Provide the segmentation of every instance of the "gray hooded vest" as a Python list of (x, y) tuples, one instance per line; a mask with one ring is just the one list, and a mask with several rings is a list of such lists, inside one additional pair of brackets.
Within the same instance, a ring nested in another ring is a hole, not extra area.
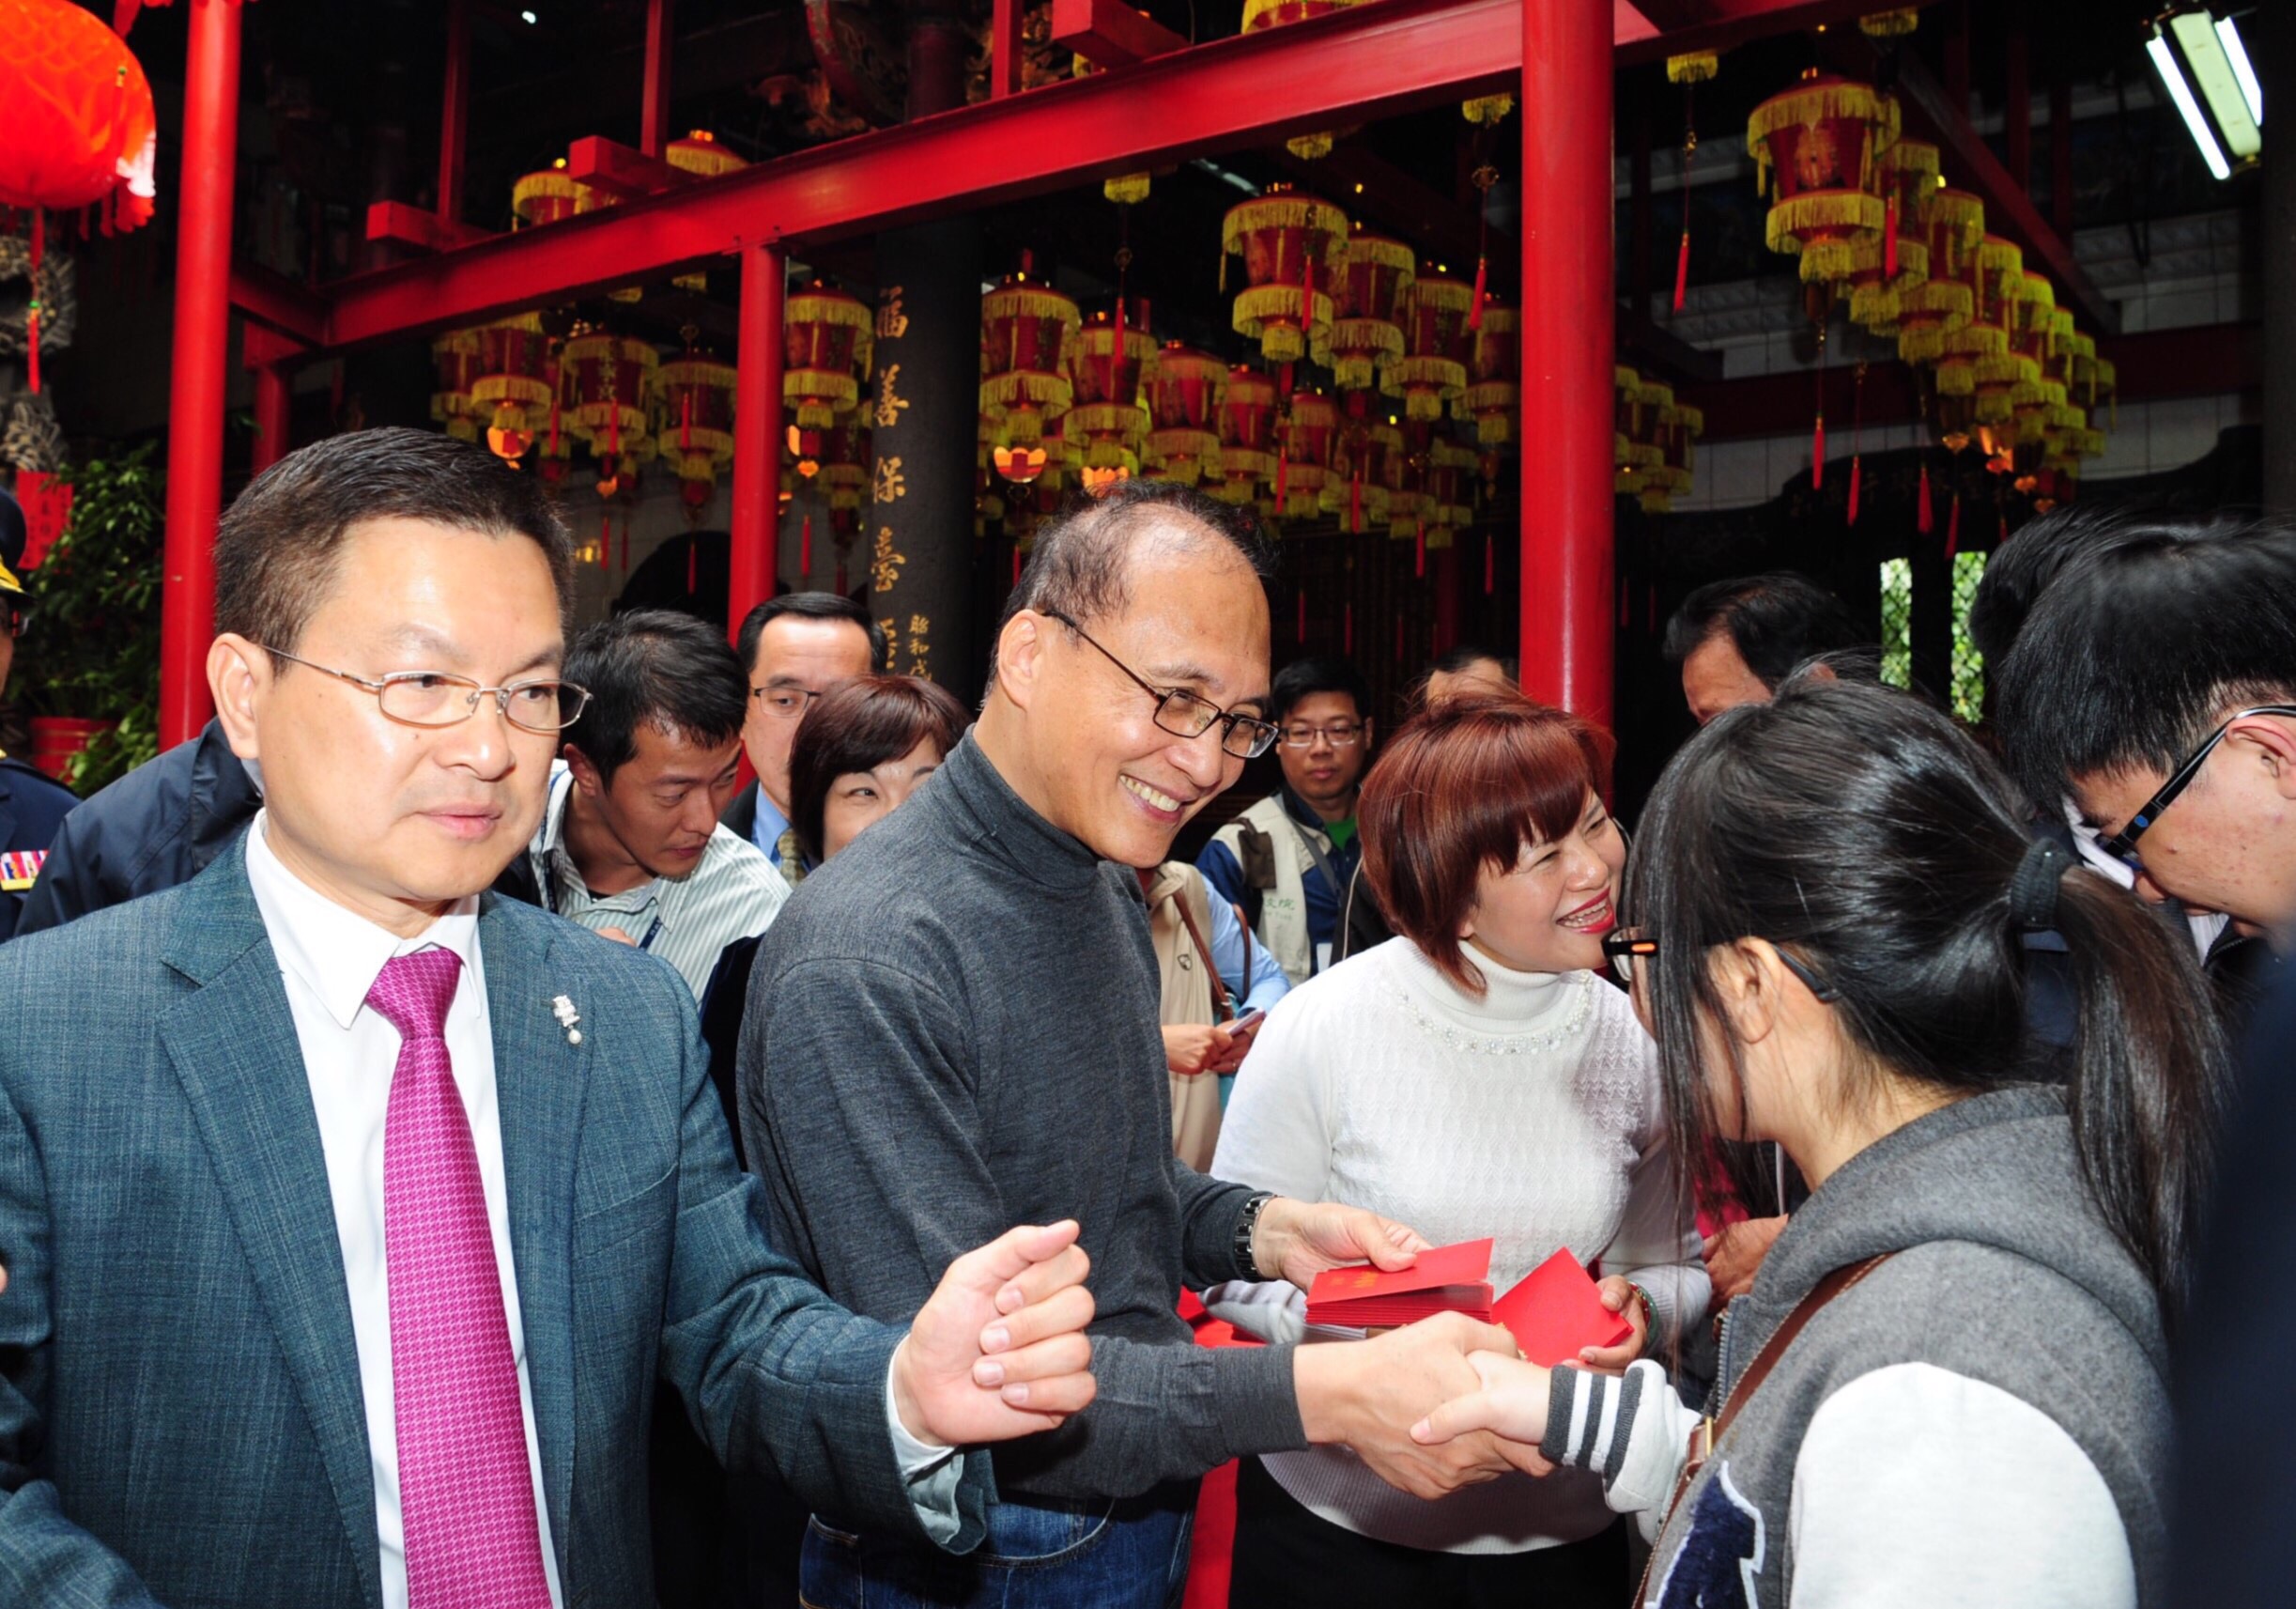
[[(1813, 1416), (1835, 1391), (1879, 1368), (1923, 1362), (1997, 1387), (2055, 1419), (2107, 1485), (2126, 1532), (2141, 1604), (2160, 1601), (2165, 1586), (2165, 1479), (2171, 1447), (2166, 1351), (2156, 1297), (2147, 1276), (2101, 1219), (2081, 1180), (2062, 1091), (2022, 1087), (1966, 1099), (1893, 1132), (1852, 1158), (1792, 1217), (1748, 1293), (1730, 1307), (1712, 1412), (1806, 1293), (1830, 1271), (1888, 1251), (1891, 1259), (1817, 1312), (1738, 1415), (1657, 1537), (1650, 1580), (1651, 1603), (1785, 1609), (1794, 1580), (1789, 1511), (1796, 1457)], [(1559, 1462), (1586, 1462), (1589, 1448), (1567, 1446), (1574, 1370), (1556, 1370), (1546, 1453)], [(1617, 1435), (1604, 1444), (1624, 1447), (1640, 1393), (1598, 1379), (1597, 1392), (1617, 1395)]]

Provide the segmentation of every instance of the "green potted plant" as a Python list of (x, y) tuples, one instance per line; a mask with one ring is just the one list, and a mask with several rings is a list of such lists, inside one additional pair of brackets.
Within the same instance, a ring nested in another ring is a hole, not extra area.
[(26, 581), (31, 606), (14, 678), (32, 726), (36, 758), (60, 762), (62, 781), (85, 796), (156, 754), (162, 568), (163, 476), (148, 442), (116, 457), (93, 459), (65, 471), (73, 497), (65, 531)]

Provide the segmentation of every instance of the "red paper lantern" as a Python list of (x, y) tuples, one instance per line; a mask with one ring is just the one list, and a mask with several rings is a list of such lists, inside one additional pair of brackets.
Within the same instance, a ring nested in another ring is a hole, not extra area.
[(1850, 244), (1857, 236), (1879, 237), (1888, 226), (1888, 207), (1883, 194), (1878, 162), (1898, 136), (1897, 103), (1873, 88), (1811, 69), (1795, 86), (1761, 103), (1750, 116), (1747, 144), (1757, 163), (1758, 181), (1772, 200), (1765, 226), (1770, 249), (1801, 255), (1800, 275), (1805, 282), (1845, 283), (1853, 271)]
[(0, 0), (0, 207), (73, 210), (102, 203), (115, 227), (134, 228), (150, 220), (155, 203), (156, 121), (151, 92), (141, 67), (121, 38), (88, 10), (67, 0)]
[(999, 445), (1033, 447), (1045, 438), (1047, 425), (1066, 413), (1075, 397), (1067, 369), (1082, 320), (1074, 301), (1032, 279), (1023, 270), (982, 296), (983, 367), (978, 398), (979, 412), (996, 425)]
[(1203, 478), (1218, 479), (1222, 477), (1221, 441), (1214, 428), (1228, 381), (1228, 370), (1219, 358), (1175, 342), (1162, 348), (1147, 382), (1153, 430), (1148, 440), (1148, 454), (1160, 477), (1193, 484)]
[(1278, 399), (1277, 388), (1271, 378), (1245, 366), (1231, 369), (1216, 411), (1221, 450), (1222, 484), (1214, 487), (1214, 495), (1240, 507), (1256, 503), (1259, 485), (1271, 481), (1279, 467), (1275, 446), (1275, 423)]

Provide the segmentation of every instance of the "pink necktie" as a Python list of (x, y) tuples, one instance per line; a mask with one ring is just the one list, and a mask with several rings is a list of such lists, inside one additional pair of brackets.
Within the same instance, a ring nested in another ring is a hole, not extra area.
[(401, 1509), (411, 1609), (549, 1609), (517, 1381), (475, 1150), (442, 1032), (461, 965), (454, 951), (435, 947), (389, 961), (367, 996), (367, 1002), (403, 1036), (390, 1094), (386, 1130), (384, 1211)]

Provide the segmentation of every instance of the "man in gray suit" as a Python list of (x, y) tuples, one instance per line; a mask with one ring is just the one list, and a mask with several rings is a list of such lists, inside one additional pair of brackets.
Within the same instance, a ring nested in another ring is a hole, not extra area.
[(586, 696), (560, 678), (570, 561), (565, 527), (534, 485), (476, 449), (415, 431), (367, 431), (307, 447), (259, 477), (222, 523), (210, 686), (235, 753), (264, 767), (265, 805), (249, 832), (194, 881), (0, 950), (0, 1258), (13, 1277), (0, 1299), (0, 1603), (263, 1609), (616, 1609), (651, 1603), (643, 1452), (657, 1374), (729, 1466), (775, 1469), (810, 1502), (963, 1551), (978, 1541), (992, 1488), (984, 1456), (956, 1449), (1054, 1427), (1091, 1400), (1085, 1260), (1071, 1225), (1019, 1230), (956, 1261), (905, 1334), (839, 1309), (765, 1245), (755, 1184), (736, 1170), (685, 983), (659, 961), (484, 890), (533, 834), (559, 732)]

